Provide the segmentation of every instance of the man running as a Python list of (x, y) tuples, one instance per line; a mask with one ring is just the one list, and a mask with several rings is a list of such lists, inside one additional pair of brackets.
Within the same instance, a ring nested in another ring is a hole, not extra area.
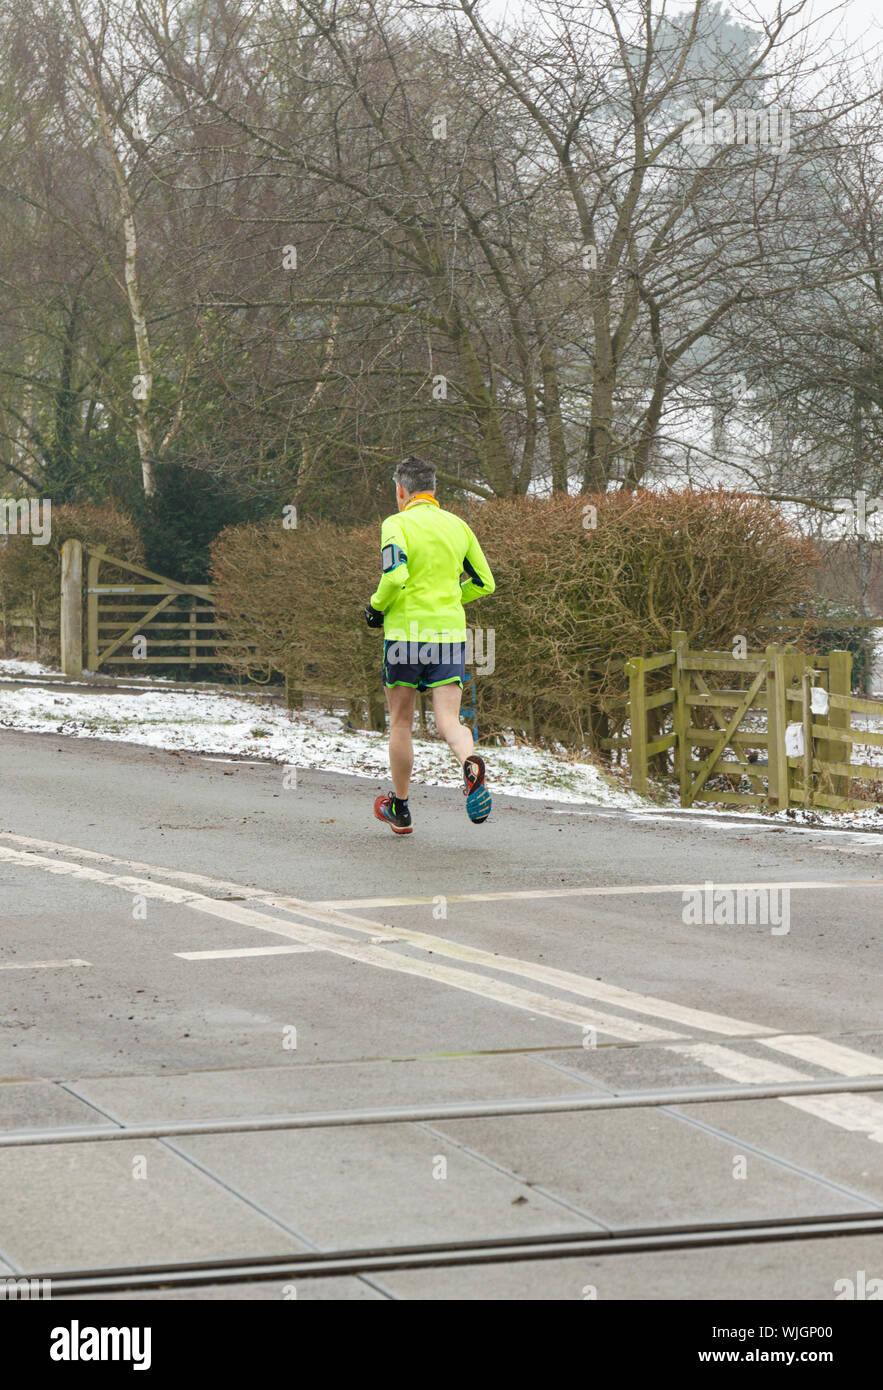
[(494, 592), (495, 581), (475, 535), (463, 520), (440, 507), (435, 497), (435, 467), (414, 455), (401, 461), (394, 475), (398, 513), (384, 519), (381, 538), (382, 578), (364, 613), (370, 627), (384, 626), (383, 682), (390, 714), (390, 764), (394, 791), (375, 799), (374, 815), (388, 823), (396, 835), (413, 833), (408, 797), (413, 761), (412, 731), (417, 691), (432, 690), (435, 724), (463, 768), (467, 814), (478, 825), (490, 815), (492, 801), (485, 784), (485, 761), (475, 753), (472, 731), (459, 722), (465, 667), (466, 624), (463, 603)]

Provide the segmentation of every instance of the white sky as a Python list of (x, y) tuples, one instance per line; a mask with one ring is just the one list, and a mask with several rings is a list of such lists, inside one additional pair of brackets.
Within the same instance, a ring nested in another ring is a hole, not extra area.
[[(835, 17), (830, 13), (832, 6), (819, 0), (811, 0), (810, 11), (823, 32), (842, 31), (850, 44), (854, 44), (868, 55), (883, 42), (883, 8), (878, 0), (848, 0), (842, 14)], [(770, 10), (771, 6), (767, 3), (761, 7)]]
[[(847, 45), (856, 47), (856, 53), (868, 56), (883, 49), (883, 2), (879, 0), (850, 0), (840, 9), (834, 0), (810, 0), (799, 20), (791, 22), (796, 25), (811, 22), (820, 37), (824, 37), (831, 54), (839, 52)], [(535, 0), (479, 0), (479, 8), (487, 17), (499, 19), (508, 14), (516, 15), (538, 7)], [(728, 7), (732, 14), (748, 21), (752, 15), (773, 15), (777, 9), (776, 0), (729, 0)], [(669, 0), (667, 8), (672, 14), (692, 8), (692, 0)], [(783, 8), (791, 8), (795, 0), (782, 0)], [(627, 12), (629, 8), (628, 0), (621, 7)], [(656, 0), (656, 8), (660, 8), (661, 0)]]

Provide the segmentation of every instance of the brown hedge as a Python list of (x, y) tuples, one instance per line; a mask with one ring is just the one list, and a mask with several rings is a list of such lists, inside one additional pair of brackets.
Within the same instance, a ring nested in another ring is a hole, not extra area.
[[(495, 630), (495, 671), (477, 682), (483, 729), (510, 727), (579, 741), (600, 732), (627, 687), (618, 659), (669, 649), (672, 629), (685, 629), (692, 647), (729, 650), (739, 634), (754, 648), (782, 637), (776, 619), (809, 592), (817, 554), (770, 503), (730, 491), (672, 490), (545, 499), (498, 499), (475, 507), (469, 516), (496, 575), (497, 592), (467, 607), (469, 624)], [(345, 530), (321, 523), (286, 532), (279, 523), (229, 529), (214, 543), (213, 573), (219, 609), (243, 645), (238, 668), (281, 672), (293, 686), (359, 698), (379, 688), (380, 635), (365, 628), (361, 610), (377, 582), (380, 530), (374, 525)], [(259, 664), (244, 649), (251, 641), (260, 648)]]
[[(143, 547), (134, 522), (129, 516), (112, 505), (70, 505), (53, 506), (51, 514), (51, 537), (46, 545), (34, 545), (30, 536), (17, 534), (4, 537), (0, 543), (0, 606), (8, 613), (22, 608), (31, 614), (35, 606), (40, 625), (58, 621), (61, 549), (67, 539), (79, 539), (94, 546), (103, 546), (109, 553), (136, 563), (143, 563)], [(17, 639), (11, 629), (9, 636), (9, 655), (15, 647), (33, 654), (32, 641), (20, 631)]]

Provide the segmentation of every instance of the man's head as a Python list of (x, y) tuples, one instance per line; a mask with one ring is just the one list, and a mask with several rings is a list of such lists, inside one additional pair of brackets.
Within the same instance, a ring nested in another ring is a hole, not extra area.
[(436, 475), (434, 466), (417, 456), (412, 455), (403, 459), (396, 469), (394, 475), (397, 503), (400, 511), (417, 493), (435, 493)]

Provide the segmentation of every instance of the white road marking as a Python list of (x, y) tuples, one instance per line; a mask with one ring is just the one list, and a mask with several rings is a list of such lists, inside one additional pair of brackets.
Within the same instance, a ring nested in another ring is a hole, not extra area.
[(443, 983), (490, 1000), (561, 1021), (577, 1024), (628, 1041), (667, 1041), (683, 1036), (629, 1019), (621, 1018), (520, 988), (488, 976), (393, 953), (378, 946), (332, 935), (309, 926), (286, 922), (232, 902), (212, 899), (190, 890), (135, 877), (115, 875), (93, 867), (0, 846), (0, 859), (55, 875), (72, 877), (118, 888), (130, 894), (171, 903), (223, 919), (292, 938), (346, 958), (394, 972), (413, 975)]
[[(587, 885), (573, 888), (484, 892), (444, 895), (447, 902), (470, 902), (550, 899), (576, 897), (632, 896), (642, 894), (691, 893), (702, 892), (710, 881), (716, 890), (736, 891), (769, 888), (794, 890), (844, 890), (848, 889), (883, 888), (883, 877), (872, 879), (856, 879), (829, 881), (800, 880), (780, 882), (757, 880), (746, 883), (730, 883), (711, 880), (702, 883), (596, 886)], [(358, 909), (384, 907), (430, 905), (438, 901), (435, 896), (392, 897), (313, 901), (309, 906), (328, 909)]]
[(810, 834), (817, 840), (823, 837), (839, 840), (840, 844), (818, 844), (814, 847), (838, 852), (864, 852), (844, 848), (847, 841), (869, 847), (879, 854), (881, 838), (880, 832), (856, 827), (850, 829), (829, 825), (811, 825), (807, 823), (782, 821), (756, 815), (740, 814), (729, 820), (729, 814), (714, 810), (704, 811), (695, 806), (687, 810), (673, 806), (663, 812), (649, 808), (633, 807), (618, 809), (602, 809), (600, 805), (587, 810), (565, 807), (547, 808), (547, 814), (589, 816), (596, 819), (619, 819), (623, 815), (639, 824), (648, 822), (683, 826), (712, 827), (718, 832), (755, 830), (762, 833)]
[[(302, 923), (289, 923), (234, 902), (221, 901), (165, 883), (113, 874), (80, 864), (0, 847), (0, 858), (49, 872), (83, 878), (186, 907), (275, 934), (381, 968), (434, 980), (497, 1002), (634, 1041), (661, 1041), (670, 1046), (685, 1037), (536, 993), (479, 974), (376, 949), (376, 944), (403, 944), (550, 983), (569, 992), (603, 1000), (634, 1011), (688, 1023), (706, 1031), (755, 1036), (769, 1048), (792, 1054), (799, 1045), (803, 1059), (848, 1074), (879, 1074), (879, 1060), (821, 1039), (800, 1038), (722, 1015), (691, 1009), (545, 966), (481, 950), (427, 934), (395, 929), (316, 904), (189, 872), (160, 868), (96, 852), (1, 832), (0, 838), (147, 872), (242, 895), (253, 901), (370, 935), (372, 944), (333, 935)], [(687, 1042), (672, 1048), (737, 1082), (765, 1084), (791, 1080), (812, 1080), (807, 1074), (768, 1059), (751, 1057), (716, 1044)], [(883, 1107), (865, 1096), (835, 1095), (824, 1097), (781, 1097), (782, 1101), (839, 1127), (866, 1134), (883, 1143)], [(882, 886), (878, 880), (851, 880), (821, 886)], [(684, 885), (654, 885), (637, 891), (683, 891)], [(803, 880), (794, 887), (813, 888), (821, 885)], [(473, 896), (493, 900), (506, 894)], [(557, 890), (571, 896), (575, 890)]]
[[(105, 863), (119, 864), (143, 873), (154, 873), (218, 891), (232, 892), (262, 904), (371, 936), (372, 943), (399, 941), (434, 954), (518, 976), (596, 1001), (701, 1030), (732, 1036), (743, 1036), (776, 1033), (775, 1029), (720, 1014), (695, 1009), (587, 978), (572, 972), (484, 950), (430, 934), (389, 926), (292, 898), (187, 871), (176, 871), (69, 846), (4, 833), (0, 837), (43, 849), (50, 849)], [(301, 940), (308, 939), (292, 930), (285, 932), (280, 924), (274, 929)], [(677, 1038), (682, 1034), (668, 1034), (661, 1037)], [(297, 929), (302, 933), (310, 930), (305, 927)], [(177, 900), (186, 903), (186, 895)]]
[(699, 1061), (719, 1074), (732, 1080), (746, 1084), (758, 1085), (810, 1079), (806, 1074), (766, 1058), (758, 1058), (737, 1052), (719, 1045), (699, 1042), (697, 1043), (674, 1044), (668, 1049), (691, 1059)]
[(219, 950), (203, 950), (187, 952), (174, 952), (176, 957), (190, 961), (240, 958), (307, 953), (314, 953), (320, 948), (304, 944), (298, 945), (259, 947), (242, 948)]
[[(188, 871), (177, 871), (62, 844), (1, 832), (0, 837), (41, 849), (50, 849), (105, 863), (118, 864), (141, 872), (154, 873), (204, 887), (234, 893), (266, 905), (371, 936), (372, 943), (400, 941), (438, 955), (512, 974), (600, 1002), (704, 1031), (731, 1036), (774, 1036), (777, 1030), (759, 1024), (666, 1001), (549, 966), (483, 950), (430, 934), (393, 927), (332, 909), (326, 905), (293, 898)], [(306, 927), (285, 931), (286, 924), (267, 919), (276, 924), (268, 929), (303, 940)], [(654, 885), (646, 890), (683, 891), (684, 886)], [(556, 895), (608, 890), (550, 890)], [(809, 881), (801, 881), (800, 887), (818, 886)], [(876, 1059), (869, 1058), (872, 1070), (863, 1074), (872, 1074)], [(840, 880), (834, 886), (857, 882)], [(617, 887), (616, 893), (633, 891)], [(691, 890), (705, 887), (691, 884)], [(878, 880), (867, 881), (877, 887)], [(244, 924), (259, 925), (242, 919)], [(458, 899), (448, 894), (448, 901)]]
[(92, 964), (88, 961), (77, 959), (68, 959), (66, 960), (51, 960), (20, 962), (15, 961), (5, 962), (0, 962), (0, 970), (6, 970), (79, 967), (87, 967)]
[(883, 1058), (876, 1058), (821, 1038), (795, 1035), (781, 1035), (771, 1038), (757, 1039), (762, 1045), (787, 1054), (801, 1060), (816, 1064), (834, 1072), (848, 1076), (866, 1076), (883, 1074)]
[(863, 1133), (874, 1142), (883, 1143), (883, 1106), (862, 1095), (843, 1094), (824, 1097), (796, 1097), (782, 1098), (783, 1102), (846, 1130)]
[[(754, 1058), (717, 1045), (702, 1043), (692, 1044), (672, 1045), (671, 1050), (702, 1063), (720, 1075), (744, 1084), (764, 1084), (813, 1079), (808, 1074), (763, 1058)], [(865, 1134), (871, 1141), (883, 1143), (883, 1106), (868, 1095), (836, 1094), (822, 1097), (779, 1097), (776, 1103), (787, 1104), (841, 1128)], [(814, 1043), (822, 1043), (821, 1039), (808, 1039)]]

